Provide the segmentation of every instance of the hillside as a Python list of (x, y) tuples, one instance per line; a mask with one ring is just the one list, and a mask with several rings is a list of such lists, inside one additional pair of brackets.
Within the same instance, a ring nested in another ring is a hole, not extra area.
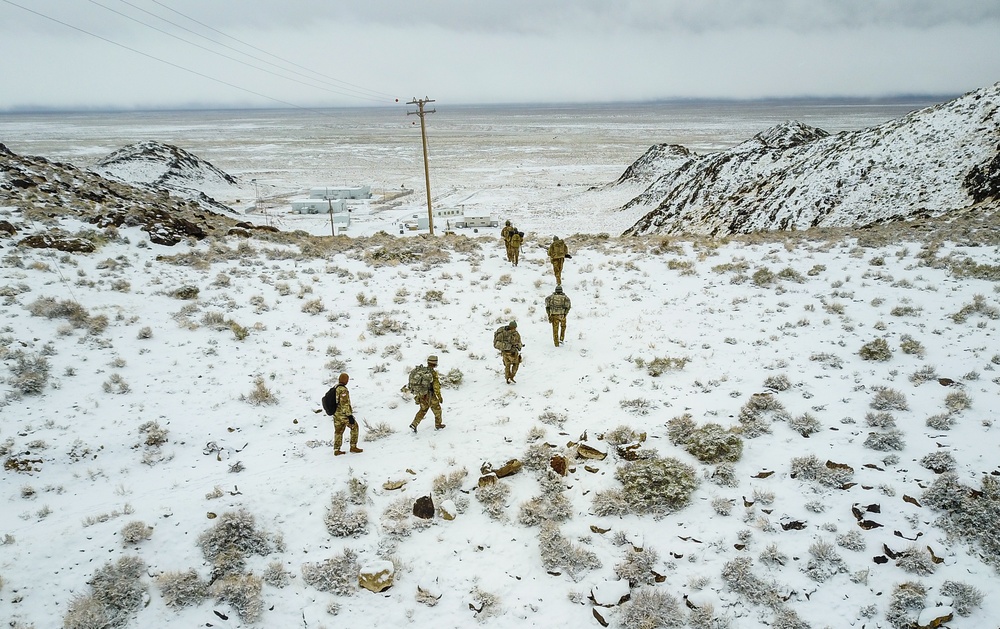
[[(153, 243), (170, 246), (186, 238), (201, 239), (210, 235), (224, 235), (234, 229), (245, 234), (254, 226), (239, 222), (232, 211), (199, 191), (197, 186), (213, 180), (214, 167), (207, 169), (196, 158), (183, 162), (186, 168), (175, 167), (161, 152), (155, 160), (148, 159), (151, 153), (118, 152), (102, 162), (104, 171), (118, 176), (111, 178), (65, 163), (51, 161), (43, 157), (17, 155), (0, 143), (0, 207), (17, 208), (28, 219), (18, 232), (43, 230), (56, 219), (70, 217), (99, 228), (139, 225)], [(219, 171), (217, 177), (224, 182), (228, 176)]]
[(979, 204), (995, 208), (1000, 200), (1000, 83), (967, 94), (953, 101), (921, 110), (872, 128), (832, 135), (794, 121), (769, 129), (730, 150), (691, 158), (653, 181), (646, 190), (621, 208), (627, 210), (645, 209), (647, 213), (624, 233), (629, 235), (686, 233), (716, 236), (772, 230), (799, 230), (815, 227), (863, 227), (886, 222), (942, 215)]

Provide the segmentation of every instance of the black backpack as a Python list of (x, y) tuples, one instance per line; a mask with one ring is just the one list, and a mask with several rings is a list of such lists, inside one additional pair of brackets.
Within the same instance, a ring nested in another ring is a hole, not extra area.
[(333, 416), (336, 411), (338, 402), (336, 389), (340, 386), (339, 384), (329, 389), (322, 399), (322, 406), (327, 415)]

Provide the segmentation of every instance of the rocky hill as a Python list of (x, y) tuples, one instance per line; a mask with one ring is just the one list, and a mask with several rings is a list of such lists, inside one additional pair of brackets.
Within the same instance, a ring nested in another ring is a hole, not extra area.
[[(189, 186), (184, 194), (152, 182), (135, 185), (103, 176), (66, 163), (54, 162), (42, 157), (20, 156), (0, 144), (0, 207), (9, 207), (22, 214), (23, 220), (10, 228), (20, 232), (30, 232), (36, 226), (39, 246), (74, 247), (72, 243), (60, 241), (51, 234), (42, 234), (51, 219), (70, 216), (100, 228), (140, 225), (149, 235), (151, 242), (164, 245), (172, 245), (186, 238), (200, 239), (209, 236), (251, 230), (252, 225), (237, 222), (230, 210)], [(158, 178), (172, 185), (183, 179), (182, 172), (192, 164), (178, 162), (177, 167), (169, 166)], [(123, 158), (110, 159), (117, 153), (106, 159), (108, 169), (123, 168), (125, 164), (142, 162)], [(155, 172), (154, 163), (146, 164), (148, 173)], [(224, 178), (229, 176), (218, 171)]]
[[(776, 126), (731, 149), (703, 156), (694, 155), (655, 179), (644, 192), (620, 208), (626, 210), (648, 208), (648, 212), (625, 234), (699, 234), (715, 236), (773, 230), (799, 230), (814, 227), (859, 227), (918, 217), (938, 216), (980, 204), (993, 209), (1000, 205), (1000, 83), (967, 94), (953, 101), (922, 110), (870, 129), (833, 135), (794, 121)], [(656, 172), (648, 153), (626, 171)], [(680, 153), (676, 151), (657, 159), (676, 165)]]

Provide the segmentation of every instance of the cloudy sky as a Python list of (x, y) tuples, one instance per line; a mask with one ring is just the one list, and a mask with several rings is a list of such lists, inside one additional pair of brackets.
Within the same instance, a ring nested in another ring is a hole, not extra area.
[(881, 96), (905, 94), (952, 95), (1000, 81), (1000, 3), (996, 0), (502, 0), (239, 0), (0, 0), (0, 111), (29, 108), (149, 108), (199, 106), (369, 106), (427, 96), (443, 103), (588, 102), (683, 98), (749, 98), (803, 96)]

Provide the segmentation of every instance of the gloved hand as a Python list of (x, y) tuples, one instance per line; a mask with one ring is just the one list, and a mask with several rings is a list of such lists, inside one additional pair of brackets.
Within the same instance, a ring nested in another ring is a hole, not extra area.
[(349, 425), (353, 425), (356, 423), (355, 418), (353, 414), (351, 414), (347, 416), (348, 422)]

